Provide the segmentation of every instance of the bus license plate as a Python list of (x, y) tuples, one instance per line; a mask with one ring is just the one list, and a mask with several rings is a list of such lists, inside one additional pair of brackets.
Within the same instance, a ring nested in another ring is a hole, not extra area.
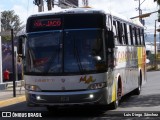
[(69, 97), (67, 96), (61, 96), (60, 101), (63, 102), (68, 102), (69, 101)]

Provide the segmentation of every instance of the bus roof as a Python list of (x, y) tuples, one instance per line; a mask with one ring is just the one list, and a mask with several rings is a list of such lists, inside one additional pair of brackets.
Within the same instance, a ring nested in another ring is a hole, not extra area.
[(113, 16), (115, 18), (126, 21), (127, 22), (137, 25), (141, 27), (142, 27), (144, 26), (140, 23), (139, 19), (131, 19), (124, 16), (120, 14), (106, 10), (105, 11), (100, 9), (90, 8), (71, 8), (67, 9), (62, 9), (56, 12), (50, 11), (45, 12), (41, 13), (42, 12), (35, 14), (34, 14), (29, 17), (44, 16), (49, 15), (64, 14), (71, 14), (86, 13), (96, 13), (107, 14)]
[(54, 14), (52, 15), (57, 14), (70, 14), (85, 13), (101, 13), (105, 14), (105, 12), (101, 10), (90, 8), (70, 8), (68, 9), (62, 9), (59, 11), (54, 12), (52, 11), (42, 12), (35, 14), (34, 14), (29, 17), (41, 16), (50, 15)]

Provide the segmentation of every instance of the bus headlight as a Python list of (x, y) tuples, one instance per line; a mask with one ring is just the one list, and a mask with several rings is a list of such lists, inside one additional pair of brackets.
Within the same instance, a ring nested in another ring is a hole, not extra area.
[(42, 90), (37, 86), (35, 85), (30, 85), (26, 84), (25, 87), (26, 90), (33, 91), (37, 91), (37, 92)]
[(89, 88), (90, 89), (98, 89), (106, 87), (106, 82), (101, 82), (103, 83), (95, 83), (90, 85)]

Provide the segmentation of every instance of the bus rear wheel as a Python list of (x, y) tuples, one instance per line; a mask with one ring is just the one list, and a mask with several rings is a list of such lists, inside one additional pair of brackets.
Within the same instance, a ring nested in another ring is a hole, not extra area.
[(140, 75), (138, 79), (138, 88), (135, 89), (134, 92), (135, 95), (140, 95), (141, 91), (141, 86), (142, 86), (141, 82), (142, 84), (142, 76), (140, 72)]
[(135, 89), (134, 94), (136, 95), (140, 95), (141, 89), (140, 79), (138, 82), (138, 88)]

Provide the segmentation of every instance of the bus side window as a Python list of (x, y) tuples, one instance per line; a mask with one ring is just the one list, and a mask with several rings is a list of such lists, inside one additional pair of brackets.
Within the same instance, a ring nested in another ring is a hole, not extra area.
[(131, 45), (134, 45), (133, 38), (132, 26), (130, 25), (129, 24), (130, 32)]
[(141, 35), (140, 28), (138, 28), (138, 32), (139, 44), (142, 45), (141, 39)]
[(140, 29), (140, 34), (141, 40), (141, 44), (144, 45), (144, 38), (143, 29)]
[(111, 31), (112, 27), (112, 23), (111, 20), (112, 22), (111, 16), (110, 14), (108, 17), (108, 24)]
[(117, 20), (118, 28), (118, 35), (119, 43), (122, 44), (122, 35), (123, 31), (121, 23), (118, 21)]
[(122, 32), (121, 30), (122, 36), (122, 44), (125, 45), (126, 45), (125, 33), (124, 24), (125, 23), (122, 23), (120, 24), (121, 28)]
[(128, 41), (127, 32), (127, 27), (125, 23), (124, 24), (124, 38), (126, 45), (128, 45)]
[(118, 31), (117, 33), (118, 29), (117, 26), (116, 21), (113, 21), (113, 30), (115, 43), (117, 45), (119, 45), (118, 36)]
[(135, 39), (135, 45), (138, 45), (137, 33), (137, 29), (138, 28), (134, 27), (134, 31)]
[(109, 26), (108, 15), (106, 15), (106, 27), (109, 28)]
[(144, 36), (144, 29), (142, 30), (143, 32), (143, 45), (145, 45)]
[(132, 28), (132, 35), (133, 41), (133, 45), (136, 45), (135, 40), (135, 30), (133, 26)]
[(131, 33), (130, 32), (130, 28), (128, 24), (127, 25), (127, 35), (128, 41), (128, 45), (131, 45), (131, 36), (130, 38)]

